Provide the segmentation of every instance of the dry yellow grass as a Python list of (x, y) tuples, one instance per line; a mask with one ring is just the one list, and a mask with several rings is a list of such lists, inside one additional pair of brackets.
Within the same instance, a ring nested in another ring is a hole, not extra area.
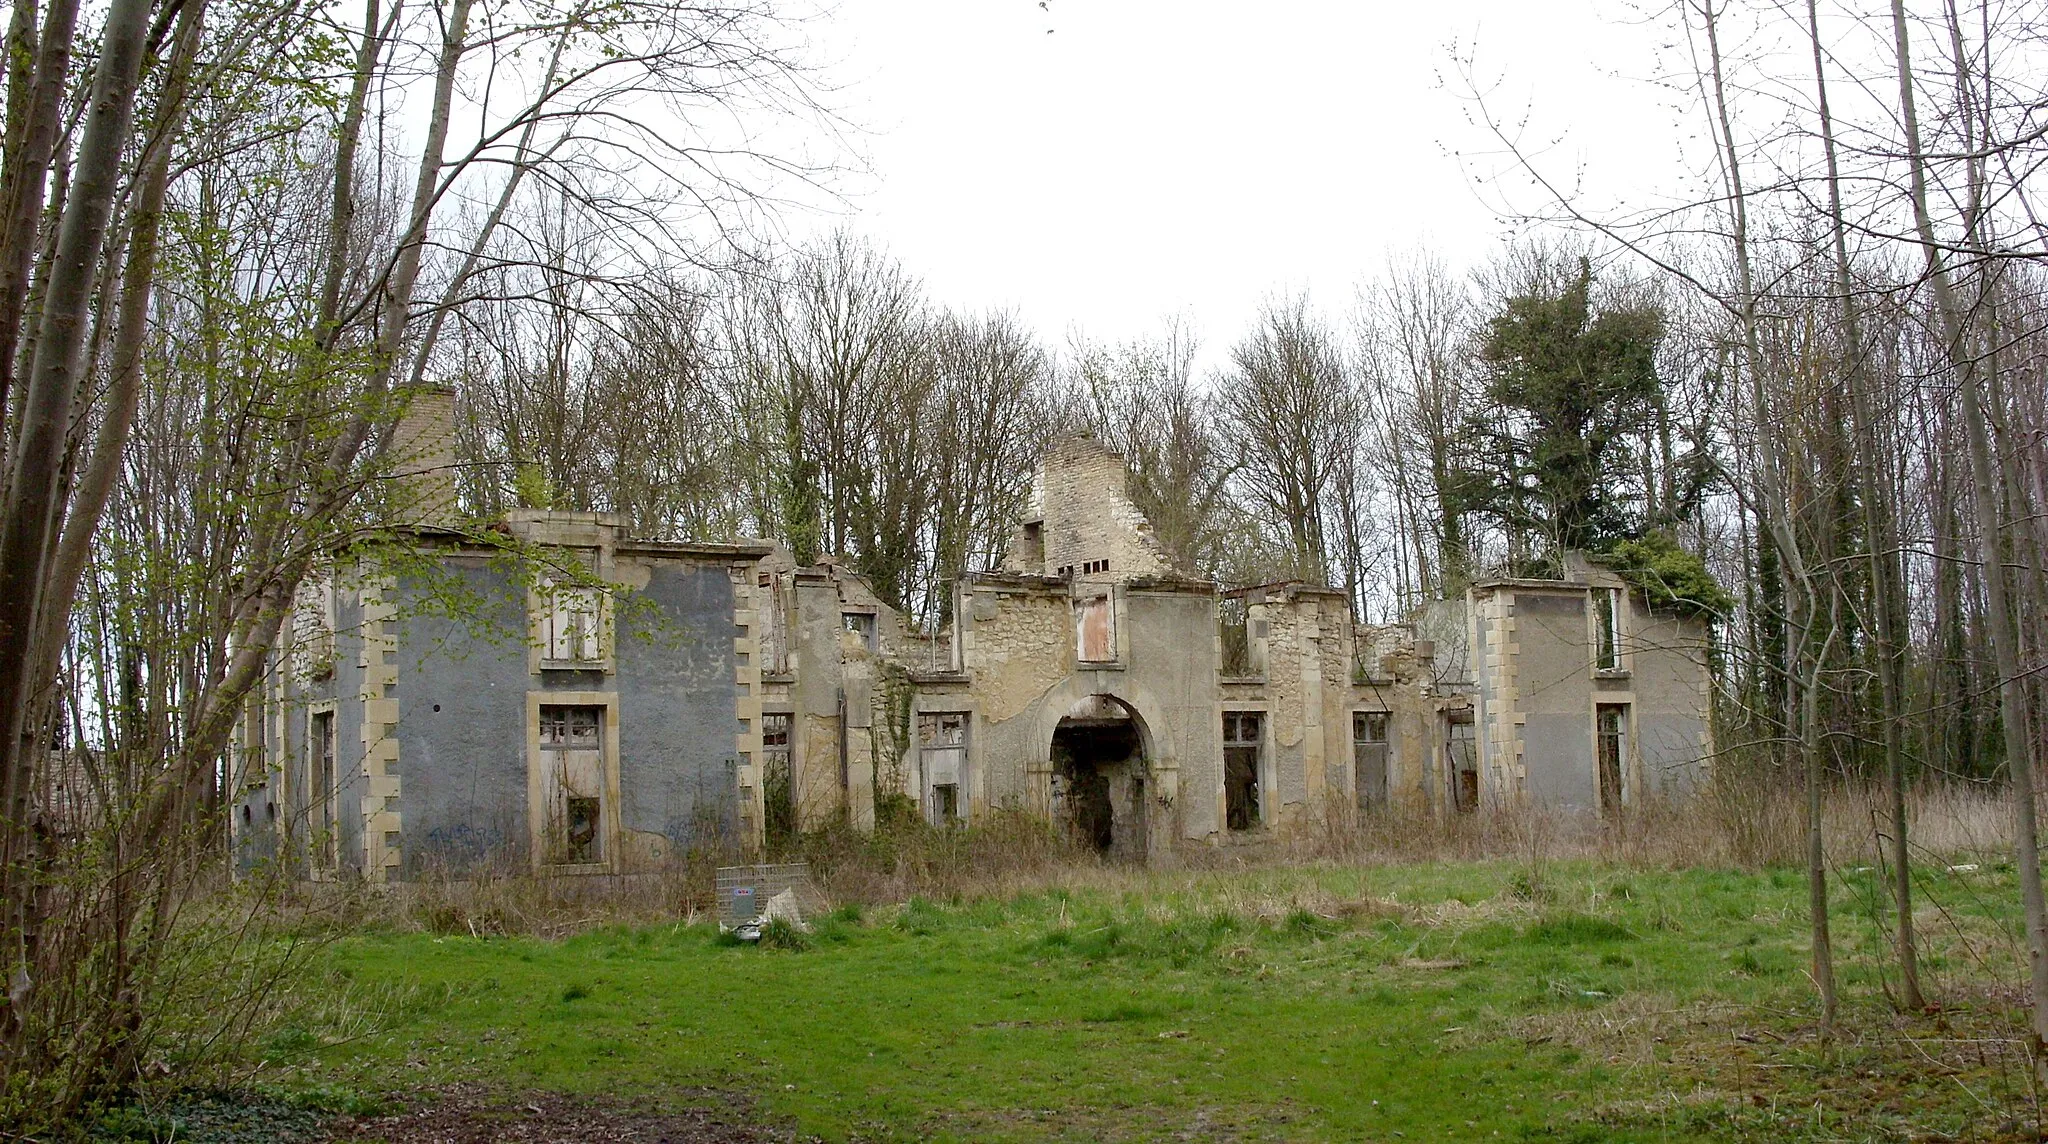
[[(1255, 844), (1183, 848), (1168, 869), (1149, 869), (1105, 860), (1022, 814), (999, 814), (969, 829), (935, 829), (914, 823), (868, 836), (837, 828), (806, 837), (794, 852), (773, 857), (804, 859), (831, 901), (879, 904), (912, 899), (981, 899), (1047, 891), (1098, 892), (1142, 899), (1185, 894), (1196, 885), (1214, 908), (1247, 917), (1272, 918), (1300, 911), (1336, 918), (1365, 910), (1404, 911), (1399, 903), (1344, 899), (1313, 880), (1238, 876), (1291, 869), (1495, 861), (1518, 863), (1532, 895), (1539, 895), (1548, 863), (1579, 860), (1658, 868), (1795, 866), (1804, 860), (1804, 805), (1797, 790), (1723, 784), (1684, 804), (1659, 803), (1634, 809), (1618, 821), (1530, 808), (1440, 819), (1415, 816), (1334, 814)], [(563, 935), (605, 925), (694, 920), (711, 910), (714, 867), (760, 856), (698, 852), (655, 873), (613, 877), (544, 878), (520, 873), (482, 874), (459, 878), (430, 875), (391, 889), (374, 908), (400, 925), (441, 933)], [(1908, 817), (1917, 861), (1948, 866), (2001, 857), (2009, 851), (2014, 814), (2008, 793), (1955, 785), (1930, 785), (1912, 792)], [(1828, 794), (1824, 821), (1831, 863), (1838, 869), (1880, 864), (1880, 835), (1889, 823), (1880, 788), (1839, 786)]]

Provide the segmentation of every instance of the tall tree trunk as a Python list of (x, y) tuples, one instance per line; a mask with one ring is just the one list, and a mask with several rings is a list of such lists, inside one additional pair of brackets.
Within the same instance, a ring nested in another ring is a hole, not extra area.
[[(123, 149), (129, 138), (151, 7), (149, 0), (114, 0), (108, 13), (72, 184), (65, 202), (11, 456), (4, 502), (0, 502), (0, 599), (9, 603), (0, 613), (0, 776), (4, 776), (4, 837), (0, 837), (0, 901), (8, 912), (0, 958), (8, 967), (7, 1021), (0, 1021), (0, 1035), (11, 1036), (22, 1029), (14, 1008), (32, 984), (24, 960), (28, 950), (28, 807), (35, 755), (23, 742), (34, 689), (36, 620), (46, 602), (46, 574), (60, 509), (59, 482), (77, 391), (86, 367), (85, 352), (93, 288), (99, 277), (111, 211), (120, 190)], [(41, 178), (40, 173), (23, 170), (21, 178)]]
[(1892, 888), (1896, 915), (1895, 942), (1901, 976), (1900, 1005), (1910, 1011), (1925, 1008), (1919, 978), (1913, 926), (1912, 881), (1906, 817), (1906, 772), (1903, 745), (1903, 661), (1898, 609), (1904, 590), (1891, 528), (1890, 493), (1887, 453), (1876, 436), (1869, 373), (1850, 269), (1840, 193), (1838, 164), (1816, 1), (1807, 0), (1808, 31), (1813, 54), (1821, 135), (1827, 170), (1828, 201), (1836, 288), (1841, 315), (1853, 427), (1862, 462), (1857, 464), (1874, 615), (1873, 634), (1880, 686), (1882, 734), (1891, 813)]
[(2032, 750), (2024, 681), (2020, 671), (2001, 540), (2001, 514), (1985, 408), (1982, 360), (1972, 349), (1967, 313), (1957, 295), (1929, 212), (1926, 164), (1917, 117), (1908, 28), (1902, 0), (1893, 0), (1892, 11), (1901, 115), (1906, 135), (1912, 214), (1935, 298), (1949, 364), (1958, 376), (1967, 439), (1973, 502), (1978, 518), (1978, 544), (1987, 604), (1985, 627), (1999, 678), (2005, 752), (2017, 805), (2017, 860), (2029, 945), (2032, 1056), (2038, 1082), (2048, 1083), (2048, 907), (2044, 902), (2038, 846)]
[[(1809, 790), (1808, 869), (1813, 978), (1821, 1000), (1821, 1027), (1831, 1031), (1836, 1013), (1836, 986), (1833, 972), (1823, 840), (1820, 831), (1818, 797), (1821, 765), (1813, 690), (1818, 684), (1821, 662), (1815, 659), (1806, 678), (1795, 668), (1798, 657), (1814, 654), (1814, 625), (1819, 613), (1819, 596), (1813, 575), (1806, 564), (1791, 516), (1785, 466), (1773, 436), (1777, 426), (1764, 391), (1757, 328), (1756, 292), (1748, 232), (1747, 202), (1726, 94), (1718, 32), (1718, 18), (1713, 0), (1700, 0), (1709, 54), (1711, 93), (1718, 147), (1728, 183), (1739, 294), (1736, 308), (1742, 332), (1741, 347), (1750, 388), (1757, 448), (1760, 512), (1792, 594), (1798, 599), (1799, 620), (1787, 645), (1785, 722), (1804, 724), (1797, 739)], [(1806, 702), (1794, 704), (1793, 695), (1804, 684)], [(1832, 631), (1823, 647), (1832, 645)]]

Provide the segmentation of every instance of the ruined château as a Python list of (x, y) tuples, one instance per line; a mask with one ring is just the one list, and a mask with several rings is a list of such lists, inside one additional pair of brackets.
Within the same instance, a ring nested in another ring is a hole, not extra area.
[(1178, 568), (1128, 495), (1123, 459), (1085, 433), (1058, 441), (1043, 458), (1034, 505), (1000, 568), (963, 576), (954, 587), (950, 624), (935, 635), (918, 632), (836, 559), (800, 566), (775, 545), (647, 542), (608, 514), (518, 511), (496, 525), (505, 545), (433, 523), (453, 505), (445, 448), (448, 396), (426, 394), (404, 436), (426, 507), (408, 560), (337, 565), (305, 594), (297, 637), (279, 657), (238, 749), (235, 821), (242, 863), (282, 860), (312, 876), (388, 879), (486, 864), (568, 873), (640, 870), (699, 843), (747, 843), (840, 821), (865, 830), (887, 813), (962, 823), (1008, 808), (1048, 818), (1112, 857), (1165, 864), (1188, 848), (1255, 844), (1311, 823), (1351, 823), (1362, 815), (1444, 815), (1530, 802), (1595, 813), (1690, 790), (1710, 759), (1708, 631), (1700, 620), (1655, 611), (1615, 573), (1574, 558), (1563, 580), (1488, 580), (1400, 625), (1355, 624), (1343, 592), (1295, 581), (1228, 589)]

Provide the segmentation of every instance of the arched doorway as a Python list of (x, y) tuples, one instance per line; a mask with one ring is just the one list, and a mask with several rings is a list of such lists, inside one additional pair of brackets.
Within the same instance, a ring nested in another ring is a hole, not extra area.
[(1106, 855), (1142, 862), (1147, 858), (1147, 794), (1148, 766), (1144, 725), (1125, 702), (1108, 695), (1093, 695), (1076, 702), (1054, 728), (1051, 747), (1054, 788), (1054, 815), (1079, 841)]

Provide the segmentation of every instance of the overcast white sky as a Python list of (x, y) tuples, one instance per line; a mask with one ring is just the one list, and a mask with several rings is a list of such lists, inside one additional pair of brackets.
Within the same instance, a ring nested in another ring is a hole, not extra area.
[(924, 281), (933, 299), (958, 308), (1012, 308), (1056, 345), (1074, 329), (1109, 340), (1155, 332), (1169, 313), (1193, 318), (1209, 362), (1248, 324), (1263, 296), (1305, 289), (1332, 312), (1348, 305), (1355, 282), (1384, 263), (1387, 250), (1428, 242), (1462, 265), (1481, 259), (1504, 231), (1491, 206), (1506, 189), (1477, 189), (1452, 152), (1487, 148), (1489, 140), (1468, 122), (1449, 45), (1473, 46), (1502, 108), (1534, 110), (1530, 140), (1564, 136), (1552, 159), (1563, 172), (1580, 165), (1603, 188), (1671, 182), (1673, 117), (1644, 78), (1654, 72), (1658, 30), (1635, 22), (1618, 0), (1440, 0), (1434, 3), (1209, 3), (1120, 0), (908, 0), (844, 0), (814, 33), (842, 89), (837, 103), (868, 128), (858, 138), (872, 171), (844, 181), (852, 228), (878, 241)]

